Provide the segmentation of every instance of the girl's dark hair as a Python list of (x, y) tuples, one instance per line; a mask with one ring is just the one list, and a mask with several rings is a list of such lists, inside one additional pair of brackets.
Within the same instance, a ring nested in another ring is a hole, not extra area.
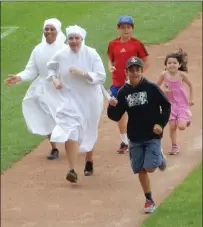
[(178, 52), (169, 54), (166, 56), (164, 64), (165, 64), (166, 67), (169, 58), (176, 58), (180, 65), (181, 65), (179, 69), (180, 70), (186, 72), (188, 72), (188, 66), (187, 68), (188, 58), (188, 54), (185, 52), (180, 48)]

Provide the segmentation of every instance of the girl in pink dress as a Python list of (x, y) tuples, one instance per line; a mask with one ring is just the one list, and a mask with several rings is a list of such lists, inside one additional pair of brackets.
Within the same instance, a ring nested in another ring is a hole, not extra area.
[[(180, 49), (178, 53), (172, 53), (166, 56), (165, 63), (166, 68), (157, 81), (157, 85), (160, 86), (164, 83), (164, 87), (163, 89), (169, 100), (171, 104), (171, 113), (169, 122), (170, 134), (172, 145), (171, 152), (170, 150), (169, 154), (174, 155), (179, 153), (179, 148), (177, 144), (177, 128), (180, 130), (185, 130), (190, 124), (192, 115), (190, 111), (190, 106), (194, 105), (193, 96), (193, 86), (188, 77), (186, 73), (188, 72), (187, 65), (187, 54)], [(184, 86), (184, 83), (188, 85), (189, 89), (189, 95), (188, 95)]]

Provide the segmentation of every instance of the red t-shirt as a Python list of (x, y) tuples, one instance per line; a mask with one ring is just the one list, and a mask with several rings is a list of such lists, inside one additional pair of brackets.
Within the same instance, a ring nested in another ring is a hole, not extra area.
[(127, 60), (131, 57), (136, 56), (142, 59), (147, 56), (149, 55), (147, 51), (144, 46), (145, 45), (135, 38), (132, 37), (128, 42), (123, 43), (120, 41), (120, 37), (119, 37), (111, 41), (110, 42), (108, 48), (108, 52), (109, 59), (113, 62), (116, 69), (112, 74), (112, 84), (115, 86), (123, 86), (126, 80), (125, 69)]

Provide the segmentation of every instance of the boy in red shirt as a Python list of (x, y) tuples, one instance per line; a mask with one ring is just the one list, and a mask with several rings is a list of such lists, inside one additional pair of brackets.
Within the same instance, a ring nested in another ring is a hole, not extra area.
[[(116, 97), (119, 90), (125, 83), (127, 78), (126, 79), (125, 69), (126, 63), (129, 58), (133, 56), (136, 56), (140, 58), (144, 61), (144, 72), (148, 68), (149, 64), (148, 63), (148, 55), (149, 55), (142, 42), (131, 36), (134, 29), (134, 22), (131, 16), (125, 16), (121, 16), (117, 24), (117, 29), (120, 34), (120, 36), (114, 40), (110, 41), (108, 48), (108, 64), (109, 72), (112, 73), (112, 85), (110, 88), (111, 96)], [(128, 151), (128, 140), (126, 131), (126, 115), (125, 113), (118, 123), (119, 128), (120, 132), (121, 142), (120, 147), (117, 152), (120, 154), (124, 153)]]

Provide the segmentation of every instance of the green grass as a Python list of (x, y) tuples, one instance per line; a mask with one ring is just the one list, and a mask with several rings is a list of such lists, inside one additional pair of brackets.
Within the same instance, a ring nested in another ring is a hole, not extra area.
[(173, 191), (172, 195), (165, 199), (165, 200), (160, 206), (154, 214), (147, 219), (140, 227), (201, 227), (202, 225), (202, 163), (190, 174), (180, 186)]
[[(88, 33), (86, 43), (91, 46), (95, 47), (100, 54), (106, 66), (107, 59), (106, 53), (108, 42), (117, 35), (116, 28), (117, 18), (122, 14), (127, 13), (135, 18), (135, 35), (146, 44), (165, 42), (173, 38), (194, 19), (201, 10), (201, 3), (195, 2), (186, 2), (127, 2), (40, 2), (3, 2), (1, 5), (1, 26), (17, 26), (20, 28), (2, 40), (1, 51), (1, 108), (1, 117), (2, 123), (1, 130), (1, 162), (1, 170), (4, 170), (35, 147), (42, 139), (42, 137), (32, 135), (27, 131), (21, 111), (21, 101), (30, 83), (25, 83), (18, 86), (6, 87), (3, 82), (9, 73), (17, 73), (23, 69), (27, 61), (34, 46), (40, 42), (42, 35), (42, 28), (44, 20), (51, 17), (56, 17), (62, 21), (63, 25), (63, 30), (67, 25), (74, 24), (78, 24), (86, 28)], [(111, 80), (109, 75), (106, 84), (108, 86)], [(48, 151), (44, 151), (45, 156)]]
[(1, 33), (5, 32), (7, 29), (8, 28), (1, 28)]

